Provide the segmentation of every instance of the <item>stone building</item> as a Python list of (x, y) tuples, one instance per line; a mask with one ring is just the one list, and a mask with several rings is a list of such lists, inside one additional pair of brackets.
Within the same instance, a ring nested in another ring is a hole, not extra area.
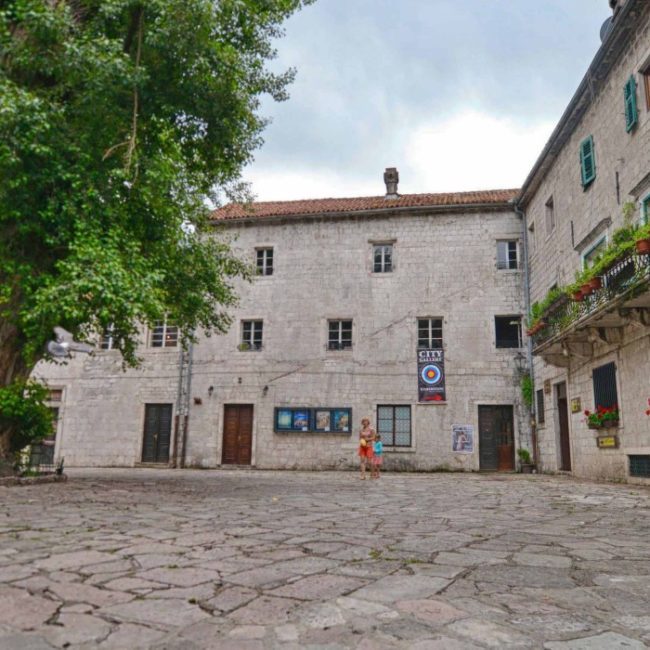
[[(528, 248), (531, 302), (542, 301), (550, 288), (573, 284), (575, 272), (588, 267), (621, 237), (621, 228), (646, 223), (650, 217), (650, 3), (645, 0), (611, 1), (614, 15), (602, 28), (603, 42), (583, 80), (524, 185), (517, 202), (525, 217)], [(650, 257), (631, 250), (613, 256), (612, 263), (596, 280), (590, 294), (573, 303), (565, 298), (555, 302), (543, 315), (547, 325), (533, 337), (534, 366), (540, 463), (545, 470), (568, 470), (579, 476), (634, 480), (650, 476), (650, 418), (645, 414), (650, 396)], [(599, 407), (619, 410), (618, 422), (605, 422), (616, 426), (591, 429), (585, 411), (592, 413)]]
[(205, 468), (234, 463), (265, 468), (330, 468), (356, 465), (357, 434), (361, 417), (368, 414), (383, 436), (387, 467), (410, 469), (514, 469), (516, 447), (528, 447), (528, 411), (522, 406), (519, 367), (522, 363), (522, 222), (511, 207), (516, 190), (442, 194), (398, 195), (396, 170), (386, 170), (386, 196), (265, 203), (226, 207), (214, 213), (214, 223), (229, 235), (236, 235), (235, 249), (259, 269), (255, 281), (237, 286), (241, 299), (228, 334), (200, 339), (189, 354), (181, 354), (176, 329), (169, 323), (143, 333), (143, 368), (122, 373), (119, 354), (110, 350), (110, 336), (92, 357), (76, 357), (66, 365), (38, 367), (60, 399), (60, 420), (55, 452), (69, 465), (132, 466), (150, 461)]

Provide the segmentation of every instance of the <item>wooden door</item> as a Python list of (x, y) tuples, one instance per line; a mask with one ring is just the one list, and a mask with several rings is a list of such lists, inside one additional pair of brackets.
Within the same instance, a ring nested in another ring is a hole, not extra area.
[(224, 412), (223, 444), (222, 455), (222, 464), (250, 465), (252, 457), (252, 439), (253, 405), (225, 405)]
[(514, 455), (513, 406), (479, 406), (479, 453), (480, 469), (487, 471), (513, 471), (515, 467)]
[(571, 471), (572, 467), (571, 462), (569, 427), (568, 402), (566, 390), (566, 383), (562, 382), (556, 386), (556, 390), (558, 410), (559, 427), (560, 449), (560, 469), (564, 471)]
[(172, 404), (145, 404), (145, 418), (143, 440), (142, 462), (147, 463), (169, 463), (171, 433), (172, 413)]

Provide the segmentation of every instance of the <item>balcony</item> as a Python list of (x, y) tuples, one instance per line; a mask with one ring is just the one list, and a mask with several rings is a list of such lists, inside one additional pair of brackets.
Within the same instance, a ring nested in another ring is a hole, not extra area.
[(573, 301), (567, 296), (563, 296), (548, 308), (543, 317), (544, 326), (533, 335), (533, 354), (542, 358), (551, 365), (568, 368), (571, 359), (590, 359), (593, 354), (593, 344), (598, 341), (614, 344), (622, 342), (623, 328), (629, 325), (645, 328), (650, 327), (650, 255), (632, 252), (620, 257), (601, 277), (601, 287), (579, 301)]

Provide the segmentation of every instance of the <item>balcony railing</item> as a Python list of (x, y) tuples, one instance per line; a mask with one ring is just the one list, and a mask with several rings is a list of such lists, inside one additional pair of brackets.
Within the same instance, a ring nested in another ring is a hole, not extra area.
[(602, 286), (580, 301), (573, 301), (565, 295), (554, 303), (543, 316), (545, 326), (532, 336), (534, 353), (538, 353), (552, 341), (562, 339), (562, 335), (578, 328), (582, 325), (598, 327), (598, 316), (615, 307), (637, 306), (627, 304), (641, 293), (647, 292), (650, 279), (650, 255), (632, 252), (622, 257), (601, 276)]

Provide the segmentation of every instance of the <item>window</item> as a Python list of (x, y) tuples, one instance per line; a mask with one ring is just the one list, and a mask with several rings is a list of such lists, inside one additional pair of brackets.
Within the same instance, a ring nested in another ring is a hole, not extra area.
[(517, 348), (521, 347), (521, 316), (495, 316), (496, 348)]
[(628, 133), (634, 129), (638, 122), (637, 97), (637, 85), (633, 74), (625, 84), (624, 91), (625, 117), (626, 117), (626, 130)]
[[(58, 407), (49, 407), (52, 417), (52, 428), (50, 433), (37, 444), (31, 445), (30, 460), (30, 466), (34, 468), (49, 469), (54, 468), (54, 457), (57, 429), (60, 411)], [(51, 391), (50, 396), (52, 400), (52, 394), (56, 391)]]
[(545, 206), (546, 226), (547, 236), (551, 234), (555, 228), (555, 222), (554, 201), (552, 195), (546, 203)]
[(378, 244), (373, 246), (373, 271), (376, 273), (385, 273), (392, 272), (393, 268), (392, 264), (393, 250), (392, 244)]
[(607, 244), (607, 240), (606, 235), (600, 239), (594, 244), (585, 251), (582, 256), (582, 265), (583, 269), (591, 267), (605, 248)]
[(537, 424), (544, 424), (545, 420), (545, 412), (544, 393), (543, 389), (536, 390), (537, 412)]
[(590, 136), (581, 142), (580, 149), (581, 177), (584, 190), (596, 179), (596, 166), (593, 136)]
[(629, 470), (631, 476), (644, 477), (650, 478), (650, 455), (629, 455)]
[(641, 201), (641, 223), (646, 224), (650, 222), (650, 194), (646, 195)]
[(273, 248), (262, 248), (257, 250), (257, 275), (268, 276), (273, 275)]
[(151, 347), (159, 348), (162, 347), (177, 347), (178, 343), (178, 327), (172, 323), (165, 321), (156, 321), (151, 333)]
[(245, 321), (242, 321), (242, 338), (239, 348), (243, 351), (258, 351), (262, 349), (263, 331), (263, 321), (259, 320), (249, 320)]
[(62, 400), (63, 390), (61, 389), (52, 389), (49, 391), (49, 395), (48, 397), (49, 401), (54, 402), (59, 402)]
[(613, 407), (618, 405), (617, 389), (616, 382), (616, 364), (612, 362), (607, 364), (593, 369), (592, 373), (594, 396), (594, 408), (602, 407), (607, 408)]
[(112, 350), (114, 347), (114, 340), (113, 335), (114, 327), (111, 323), (104, 331), (101, 338), (100, 345), (101, 350)]
[(352, 349), (352, 320), (329, 320), (328, 343), (328, 350), (337, 350)]
[(642, 70), (641, 74), (643, 75), (643, 82), (645, 94), (646, 102), (646, 107), (650, 112), (650, 66), (649, 66)]
[(377, 430), (382, 438), (382, 443), (386, 446), (407, 447), (411, 447), (411, 406), (404, 406), (377, 405)]
[(418, 320), (418, 349), (434, 349), (443, 347), (442, 330), (442, 318), (422, 318)]
[(497, 268), (501, 270), (507, 269), (512, 270), (518, 268), (518, 241), (497, 241)]

